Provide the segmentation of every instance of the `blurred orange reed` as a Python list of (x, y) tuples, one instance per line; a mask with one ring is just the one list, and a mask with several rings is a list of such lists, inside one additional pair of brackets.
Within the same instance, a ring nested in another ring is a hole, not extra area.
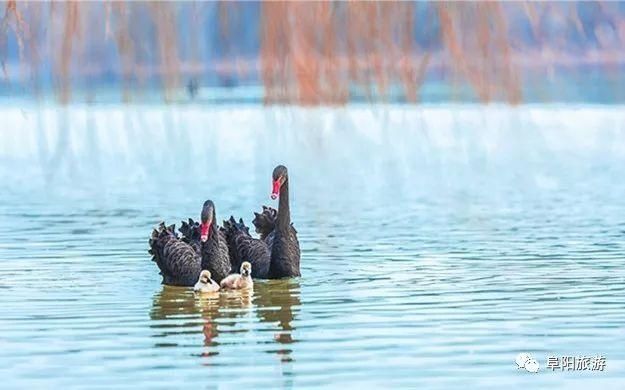
[[(64, 103), (71, 101), (81, 79), (86, 89), (93, 88), (88, 79), (104, 72), (102, 61), (112, 61), (104, 54), (107, 47), (115, 45), (118, 58), (107, 69), (116, 69), (126, 99), (137, 93), (153, 79), (160, 83), (166, 100), (174, 99), (186, 79), (207, 74), (245, 76), (256, 74), (264, 86), (264, 101), (269, 104), (277, 103), (311, 105), (347, 103), (354, 88), (373, 100), (385, 100), (392, 94), (410, 102), (418, 102), (420, 89), (429, 71), (442, 73), (456, 84), (469, 86), (479, 100), (486, 102), (495, 100), (516, 103), (522, 101), (519, 56), (515, 52), (508, 24), (509, 14), (527, 18), (543, 53), (550, 47), (541, 31), (540, 16), (550, 12), (564, 14), (567, 22), (579, 25), (575, 4), (519, 2), (439, 2), (428, 4), (430, 15), (424, 25), (416, 25), (415, 10), (421, 3), (397, 1), (371, 2), (360, 1), (336, 2), (267, 1), (260, 4), (259, 54), (252, 57), (237, 54), (235, 37), (245, 25), (240, 15), (242, 4), (234, 2), (202, 3), (109, 1), (100, 3), (70, 1), (61, 3), (19, 2), (5, 1), (4, 14), (0, 23), (0, 57), (6, 59), (8, 39), (14, 39), (19, 49), (20, 66), (18, 72), (30, 80), (35, 91), (39, 90), (44, 69), (49, 69), (60, 101)], [(217, 26), (228, 55), (212, 59), (210, 67), (198, 54), (202, 41), (201, 31), (208, 21), (201, 17), (207, 6), (216, 6), (218, 10)], [(441, 47), (427, 49), (416, 41), (414, 30), (428, 28), (433, 19), (437, 21)], [(5, 79), (11, 77), (3, 59), (2, 66)]]

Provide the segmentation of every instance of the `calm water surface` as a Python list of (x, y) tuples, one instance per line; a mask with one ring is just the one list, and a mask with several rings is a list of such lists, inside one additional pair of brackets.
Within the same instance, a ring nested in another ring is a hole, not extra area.
[[(217, 388), (379, 386), (431, 387), (622, 388), (625, 384), (625, 116), (623, 108), (603, 108), (442, 106), (414, 108), (392, 106), (310, 110), (233, 107), (103, 107), (2, 109), (6, 123), (0, 131), (0, 373), (5, 388), (84, 387), (94, 388), (181, 387)], [(163, 219), (171, 223), (198, 216), (204, 199), (215, 200), (219, 220), (239, 215), (249, 222), (263, 203), (269, 205), (270, 175), (276, 162), (290, 167), (293, 217), (302, 247), (302, 278), (256, 282), (253, 294), (230, 293), (198, 300), (188, 289), (161, 286), (157, 268), (146, 252), (150, 229)], [(547, 356), (592, 356), (605, 355), (608, 367), (602, 372), (555, 372), (545, 369)], [(536, 375), (515, 368), (514, 359), (521, 351), (531, 352), (542, 366)]]

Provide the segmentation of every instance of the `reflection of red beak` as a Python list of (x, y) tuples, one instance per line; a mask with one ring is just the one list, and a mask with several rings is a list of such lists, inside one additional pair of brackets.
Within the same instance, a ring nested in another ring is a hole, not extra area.
[(212, 226), (208, 223), (202, 223), (201, 226), (201, 242), (206, 242), (208, 238), (210, 231), (210, 227)]
[(278, 179), (273, 182), (273, 187), (271, 197), (271, 199), (275, 199), (278, 198), (281, 185), (280, 183), (280, 179)]

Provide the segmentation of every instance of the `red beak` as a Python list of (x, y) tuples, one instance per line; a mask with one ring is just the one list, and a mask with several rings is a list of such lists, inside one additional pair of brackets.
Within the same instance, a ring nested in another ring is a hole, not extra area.
[(271, 200), (272, 199), (276, 200), (274, 199), (278, 198), (281, 185), (280, 180), (281, 179), (278, 179), (273, 182), (273, 187), (271, 196)]
[(208, 238), (210, 231), (210, 229), (211, 225), (207, 223), (203, 223), (202, 225), (201, 223), (201, 240), (202, 242), (206, 242)]

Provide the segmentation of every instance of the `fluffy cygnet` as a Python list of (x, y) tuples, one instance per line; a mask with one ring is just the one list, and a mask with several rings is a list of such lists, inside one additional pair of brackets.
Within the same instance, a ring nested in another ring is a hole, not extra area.
[(248, 262), (243, 262), (240, 269), (240, 274), (232, 274), (228, 276), (221, 281), (220, 285), (222, 289), (250, 289), (253, 287), (253, 283), (251, 275), (251, 264)]
[(207, 270), (203, 270), (200, 274), (199, 280), (194, 287), (194, 291), (202, 293), (215, 292), (219, 291), (220, 287), (215, 281), (211, 279), (211, 273)]

